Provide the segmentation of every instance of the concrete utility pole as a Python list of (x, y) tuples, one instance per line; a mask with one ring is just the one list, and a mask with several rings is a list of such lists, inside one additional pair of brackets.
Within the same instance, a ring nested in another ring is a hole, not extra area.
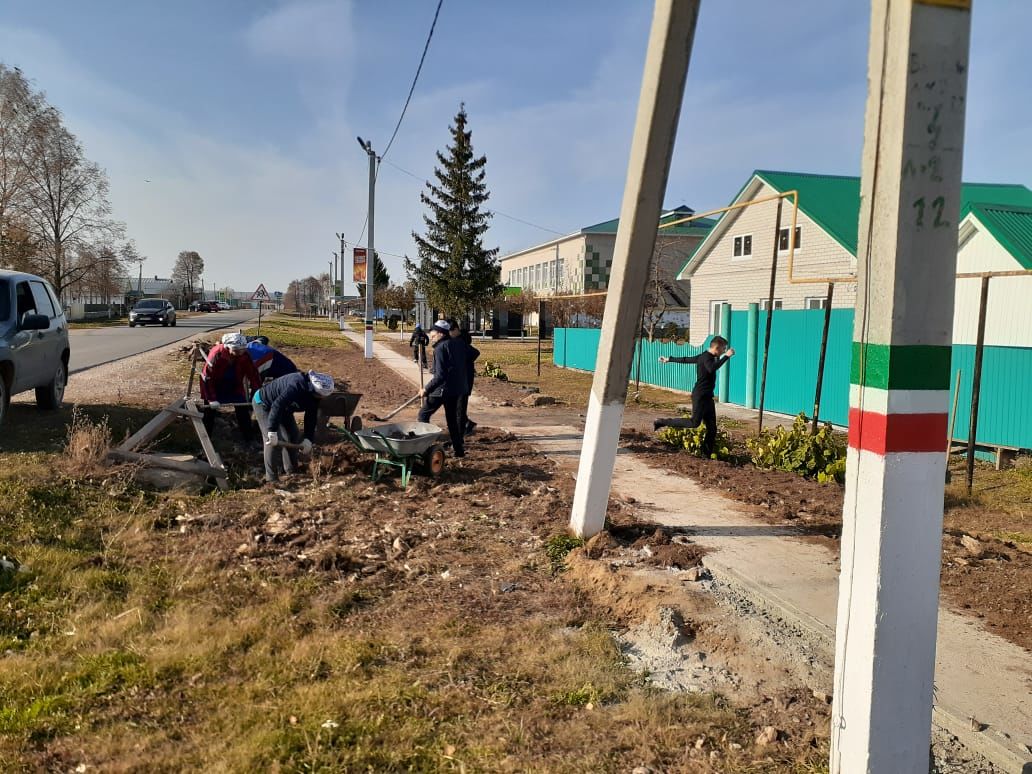
[(873, 0), (858, 248), (858, 286), (851, 375), (848, 452), (837, 623), (831, 771), (927, 774), (939, 591), (945, 460), (942, 450), (946, 436), (970, 22), (970, 0)]
[(373, 359), (373, 333), (375, 270), (376, 261), (374, 247), (374, 220), (375, 186), (377, 157), (372, 148), (371, 142), (365, 141), (358, 137), (358, 141), (368, 155), (369, 163), (369, 183), (367, 237), (366, 277), (365, 290), (365, 359)]
[(570, 526), (578, 536), (591, 537), (603, 528), (635, 345), (642, 312), (644, 295), (664, 197), (698, 13), (699, 0), (656, 0), (616, 240), (597, 363), (590, 395)]

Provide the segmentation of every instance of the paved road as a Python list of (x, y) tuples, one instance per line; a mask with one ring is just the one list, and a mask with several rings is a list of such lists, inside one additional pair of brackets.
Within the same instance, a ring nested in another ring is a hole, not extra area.
[(129, 329), (128, 325), (116, 327), (74, 330), (70, 331), (70, 374), (150, 350), (211, 330), (240, 324), (256, 317), (256, 310), (232, 310), (179, 318), (176, 327), (146, 326)]

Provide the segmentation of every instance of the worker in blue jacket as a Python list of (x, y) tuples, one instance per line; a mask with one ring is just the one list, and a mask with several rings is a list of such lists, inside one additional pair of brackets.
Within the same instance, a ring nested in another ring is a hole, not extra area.
[(419, 394), (426, 399), (418, 416), (419, 422), (428, 422), (433, 414), (443, 406), (455, 457), (465, 457), (464, 428), (459, 424), (458, 405), (461, 398), (467, 394), (467, 346), (461, 339), (449, 337), (451, 326), (446, 320), (437, 320), (429, 334), (433, 352), (432, 377)]
[(247, 351), (262, 380), (273, 379), (299, 371), (298, 367), (286, 356), (276, 349), (270, 346), (268, 336), (258, 336), (248, 340)]
[[(265, 482), (275, 482), (278, 478), (275, 465), (276, 451), (282, 441), (291, 444), (301, 443), (300, 451), (307, 455), (311, 453), (315, 437), (320, 399), (331, 394), (334, 388), (334, 381), (331, 376), (313, 371), (305, 373), (298, 372), (279, 377), (263, 385), (255, 394), (253, 400), (254, 410), (264, 441)], [(297, 455), (294, 449), (281, 448), (284, 474), (293, 474), (297, 467)], [(294, 413), (304, 411), (304, 434), (303, 439), (294, 417)]]

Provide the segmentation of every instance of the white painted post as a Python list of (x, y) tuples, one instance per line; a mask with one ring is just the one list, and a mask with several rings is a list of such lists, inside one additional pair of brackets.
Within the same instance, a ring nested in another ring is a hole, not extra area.
[(954, 291), (970, 25), (970, 0), (873, 0), (858, 248), (858, 287), (851, 382), (846, 494), (844, 505), (830, 770), (836, 774), (859, 772), (927, 774), (935, 655), (945, 464), (942, 448), (947, 426)]
[(584, 437), (570, 525), (575, 534), (588, 538), (603, 529), (634, 349), (635, 334), (639, 326), (650, 261), (654, 249), (672, 155), (700, 0), (656, 0), (646, 59), (604, 315), (598, 358), (586, 417)]

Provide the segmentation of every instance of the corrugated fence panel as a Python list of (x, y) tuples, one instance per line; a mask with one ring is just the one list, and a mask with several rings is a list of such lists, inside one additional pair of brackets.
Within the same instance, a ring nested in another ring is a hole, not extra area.
[[(980, 445), (1032, 448), (1032, 400), (1028, 399), (1032, 382), (1032, 348), (987, 346), (984, 352), (978, 438)], [(772, 323), (771, 349), (765, 409), (789, 415), (812, 411), (823, 316), (822, 310), (776, 311)], [(853, 309), (837, 309), (832, 312), (820, 415), (822, 419), (843, 426), (847, 421)], [(641, 347), (641, 381), (646, 384), (690, 392), (695, 380), (695, 366), (684, 364), (658, 364), (658, 356), (692, 356), (705, 349), (671, 342), (642, 342)], [(598, 329), (560, 329), (556, 329), (553, 361), (555, 365), (593, 371), (601, 335)], [(732, 313), (732, 343), (737, 353), (729, 364), (729, 403), (744, 405), (747, 363), (746, 350), (748, 317), (745, 311)], [(961, 371), (960, 393), (953, 438), (965, 441), (968, 433), (974, 353), (973, 345), (954, 345), (951, 372)], [(755, 405), (758, 405), (766, 314), (758, 314)], [(635, 378), (638, 352), (630, 377)]]

